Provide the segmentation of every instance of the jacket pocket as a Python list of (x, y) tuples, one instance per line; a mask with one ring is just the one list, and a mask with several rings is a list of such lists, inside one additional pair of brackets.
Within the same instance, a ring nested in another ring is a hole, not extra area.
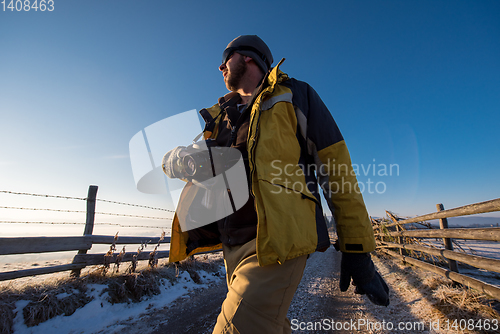
[(266, 180), (259, 180), (257, 185), (259, 195), (256, 199), (259, 216), (258, 238), (261, 245), (270, 246), (278, 256), (279, 261), (313, 252), (316, 248), (317, 240), (316, 221), (315, 217), (316, 211), (316, 204), (313, 200), (306, 199), (302, 193), (279, 184), (274, 184)]

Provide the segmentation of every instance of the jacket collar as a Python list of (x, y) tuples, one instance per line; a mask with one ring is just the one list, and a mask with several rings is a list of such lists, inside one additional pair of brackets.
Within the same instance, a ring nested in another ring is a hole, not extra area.
[(273, 90), (275, 85), (287, 80), (288, 80), (288, 75), (283, 72), (279, 69), (280, 65), (285, 61), (285, 58), (282, 58), (278, 64), (275, 67), (271, 69), (266, 78), (269, 87), (270, 86)]

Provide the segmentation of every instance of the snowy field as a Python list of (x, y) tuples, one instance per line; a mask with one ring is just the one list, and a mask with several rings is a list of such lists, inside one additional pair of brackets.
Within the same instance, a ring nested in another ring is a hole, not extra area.
[[(63, 333), (119, 333), (121, 324), (128, 319), (139, 318), (145, 314), (150, 314), (168, 305), (180, 297), (189, 298), (188, 292), (209, 288), (215, 281), (219, 281), (225, 276), (225, 270), (222, 263), (217, 272), (207, 272), (203, 270), (197, 270), (200, 279), (195, 282), (187, 271), (180, 271), (174, 283), (165, 278), (161, 278), (160, 293), (156, 295), (143, 297), (140, 302), (118, 303), (113, 304), (109, 301), (108, 284), (88, 284), (86, 293), (92, 300), (69, 316), (60, 315), (32, 327), (28, 327), (24, 322), (23, 309), (31, 301), (27, 300), (20, 300), (15, 303), (15, 315), (13, 327), (14, 334)], [(67, 292), (55, 296), (61, 300), (69, 296)], [(214, 258), (221, 259), (221, 254), (212, 254)], [(35, 278), (42, 283), (43, 277)], [(60, 273), (54, 275), (64, 275)]]

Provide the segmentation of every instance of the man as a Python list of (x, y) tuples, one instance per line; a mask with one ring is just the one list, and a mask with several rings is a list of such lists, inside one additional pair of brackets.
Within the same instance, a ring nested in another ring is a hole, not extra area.
[[(198, 252), (219, 248), (222, 244), (226, 268), (228, 291), (213, 333), (291, 333), (290, 324), (286, 316), (290, 304), (302, 276), (308, 255), (316, 251), (325, 251), (330, 245), (318, 188), (319, 184), (334, 215), (339, 238), (336, 246), (342, 253), (340, 289), (346, 291), (352, 279), (357, 293), (366, 294), (374, 304), (387, 306), (389, 302), (387, 285), (375, 270), (369, 253), (375, 249), (375, 242), (370, 221), (352, 169), (349, 154), (341, 134), (330, 113), (315, 91), (306, 83), (290, 78), (278, 68), (282, 61), (272, 69), (273, 58), (268, 46), (256, 35), (243, 35), (233, 40), (224, 51), (220, 70), (223, 74), (225, 84), (230, 93), (219, 99), (219, 103), (200, 112), (206, 122), (204, 131), (205, 139), (213, 139), (221, 146), (229, 146), (239, 150), (243, 157), (250, 193), (248, 202), (233, 214), (212, 224), (188, 231), (181, 231), (178, 219), (191, 219), (185, 208), (194, 206), (204, 195), (189, 183), (183, 191), (172, 227), (170, 262), (178, 261)], [(164, 169), (169, 177), (168, 167), (178, 156), (171, 151), (164, 157)]]

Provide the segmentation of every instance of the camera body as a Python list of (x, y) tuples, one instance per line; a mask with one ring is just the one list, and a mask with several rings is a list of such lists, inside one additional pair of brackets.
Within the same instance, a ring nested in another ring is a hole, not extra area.
[(217, 142), (211, 139), (194, 143), (186, 147), (180, 146), (169, 152), (164, 156), (162, 166), (166, 175), (171, 178), (178, 178), (193, 181), (203, 182), (220, 174), (228, 170), (236, 164), (241, 158), (241, 154), (236, 148), (218, 146)]
[(163, 157), (162, 166), (164, 173), (170, 178), (177, 178), (192, 182), (182, 190), (191, 195), (181, 196), (177, 210), (183, 213), (178, 215), (179, 225), (182, 231), (189, 231), (218, 221), (232, 214), (238, 210), (248, 201), (249, 195), (247, 176), (245, 166), (241, 152), (235, 148), (218, 146), (216, 141), (210, 139), (197, 142), (186, 147), (179, 146), (170, 151)]

